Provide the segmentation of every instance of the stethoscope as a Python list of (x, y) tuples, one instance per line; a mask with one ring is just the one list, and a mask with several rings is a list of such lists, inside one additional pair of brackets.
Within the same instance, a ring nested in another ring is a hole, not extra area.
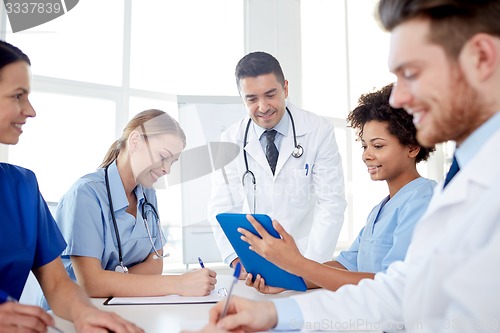
[[(253, 172), (249, 169), (248, 162), (247, 153), (245, 149), (247, 143), (247, 139), (250, 126), (253, 120), (249, 118), (244, 135), (243, 148), (243, 153), (246, 171), (244, 173), (242, 177), (242, 184), (245, 188), (245, 179), (250, 176), (253, 187), (254, 198), (253, 203), (253, 213), (255, 213), (256, 185), (256, 178)], [(294, 139), (294, 148), (291, 154), (294, 158), (300, 158), (303, 154), (304, 150), (302, 146), (297, 143), (297, 139), (293, 116), (287, 106), (286, 111), (288, 112), (291, 122)]]
[[(169, 256), (169, 252), (164, 255), (160, 254), (155, 245), (148, 224), (146, 216), (146, 207), (150, 207), (154, 217), (156, 219), (157, 225), (160, 235), (160, 242), (163, 249), (163, 243), (164, 235), (160, 223), (159, 216), (156, 209), (147, 199), (143, 191), (144, 201), (141, 208), (141, 213), (148, 236), (149, 239), (155, 253), (152, 259), (162, 259)], [(108, 173), (109, 165), (105, 167), (105, 180), (107, 193), (115, 234), (117, 240), (119, 259), (119, 264), (115, 268), (115, 272), (128, 273), (128, 268), (124, 265), (123, 260), (123, 255), (120, 235), (119, 234), (118, 226), (116, 221), (110, 189)]]

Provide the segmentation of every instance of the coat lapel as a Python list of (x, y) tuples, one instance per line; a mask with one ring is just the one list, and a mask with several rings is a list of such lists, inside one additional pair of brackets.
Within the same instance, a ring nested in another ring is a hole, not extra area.
[[(250, 126), (248, 137), (248, 142), (244, 149), (250, 157), (252, 157), (265, 171), (267, 173), (272, 176), (272, 173), (268, 163), (266, 157), (259, 140), (255, 132), (254, 126)], [(251, 165), (249, 165), (250, 171), (251, 169)]]
[[(288, 160), (288, 159), (293, 158), (291, 155), (295, 146), (293, 129), (291, 121), (289, 123), (287, 135), (283, 137), (283, 139), (281, 143), (279, 155), (276, 168), (276, 176), (281, 171), (284, 165)], [(293, 105), (289, 104), (288, 107), (292, 114), (294, 120), (296, 133), (297, 137), (297, 143), (302, 145), (306, 150), (304, 139), (305, 134), (310, 131), (310, 127), (305, 120), (305, 116), (304, 112), (296, 109)]]
[(278, 175), (286, 162), (290, 157), (294, 147), (293, 132), (293, 131), (290, 124), (287, 135), (283, 137), (280, 148), (279, 153), (278, 159), (276, 167), (275, 175)]
[(433, 199), (432, 199), (426, 215), (429, 215), (442, 208), (452, 205), (458, 205), (472, 199), (468, 197), (470, 185), (477, 184), (486, 188), (490, 187), (493, 179), (500, 177), (500, 168), (495, 167), (500, 163), (500, 155), (497, 147), (500, 140), (500, 128), (486, 143), (477, 153), (477, 154), (469, 164), (462, 168), (452, 181), (448, 185), (444, 191), (442, 181), (435, 187)]

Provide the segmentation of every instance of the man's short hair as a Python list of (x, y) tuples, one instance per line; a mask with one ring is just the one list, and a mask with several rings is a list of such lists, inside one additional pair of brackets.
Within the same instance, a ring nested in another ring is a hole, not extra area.
[(281, 67), (277, 59), (271, 55), (265, 52), (257, 51), (259, 52), (253, 52), (246, 55), (239, 61), (235, 69), (235, 76), (238, 89), (240, 88), (240, 80), (247, 77), (256, 77), (262, 75), (273, 73), (280, 84), (284, 87), (285, 81), (283, 72)]
[(412, 19), (424, 19), (430, 21), (430, 28), (429, 37), (430, 41), (438, 45), (442, 46), (449, 57), (456, 59), (465, 43), (473, 36), (478, 33), (484, 33), (500, 37), (500, 0), (380, 0), (378, 7), (378, 18), (381, 24), (387, 31), (391, 31), (400, 24)]

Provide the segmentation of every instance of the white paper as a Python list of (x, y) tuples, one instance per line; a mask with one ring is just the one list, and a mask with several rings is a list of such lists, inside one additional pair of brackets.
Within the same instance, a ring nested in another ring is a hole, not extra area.
[(233, 276), (217, 276), (218, 281), (214, 290), (207, 296), (194, 296), (192, 297), (176, 295), (157, 296), (145, 297), (114, 297), (106, 301), (103, 305), (117, 305), (158, 304), (184, 304), (207, 303), (215, 303), (226, 297)]
[(218, 302), (221, 298), (217, 293), (212, 292), (209, 296), (194, 297), (190, 297), (175, 295), (160, 296), (148, 297), (114, 297), (110, 300), (105, 303), (105, 305), (121, 305), (144, 304), (182, 304), (205, 303), (214, 303)]

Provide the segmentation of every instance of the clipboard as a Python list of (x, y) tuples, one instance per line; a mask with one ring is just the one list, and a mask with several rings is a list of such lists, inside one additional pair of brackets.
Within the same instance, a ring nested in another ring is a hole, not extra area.
[(233, 280), (233, 276), (229, 275), (217, 275), (217, 283), (214, 290), (208, 296), (183, 296), (177, 295), (155, 296), (133, 297), (110, 297), (105, 300), (103, 304), (108, 306), (119, 305), (148, 305), (171, 304), (196, 304), (215, 303), (227, 297), (227, 291)]
[(171, 304), (195, 304), (216, 303), (225, 297), (216, 288), (216, 291), (207, 296), (193, 297), (189, 297), (177, 295), (156, 296), (146, 297), (109, 297), (104, 301), (103, 305), (148, 305)]
[[(264, 278), (267, 285), (271, 286), (284, 288), (289, 290), (306, 291), (307, 287), (303, 278), (285, 271), (253, 251), (249, 249), (249, 244), (240, 239), (241, 235), (236, 229), (240, 227), (247, 230), (256, 235), (258, 235), (257, 231), (246, 218), (246, 214), (224, 213), (216, 215), (216, 217), (224, 232), (242, 263), (247, 272), (251, 273), (255, 277), (258, 273)], [(272, 225), (271, 219), (268, 215), (260, 214), (253, 214), (254, 218), (264, 227), (269, 234), (276, 238), (280, 237), (278, 233)]]

